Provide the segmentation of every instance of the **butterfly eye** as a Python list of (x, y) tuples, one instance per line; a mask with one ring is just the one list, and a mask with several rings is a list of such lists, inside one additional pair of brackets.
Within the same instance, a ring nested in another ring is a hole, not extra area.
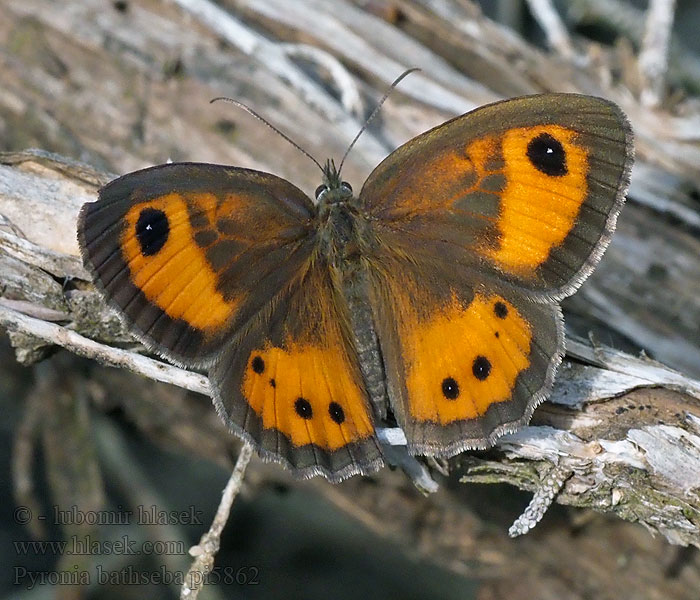
[(344, 181), (341, 184), (341, 188), (345, 191), (349, 193), (352, 193), (352, 188), (350, 184)]
[(319, 199), (323, 192), (327, 191), (328, 187), (324, 184), (318, 186), (315, 192), (315, 199)]

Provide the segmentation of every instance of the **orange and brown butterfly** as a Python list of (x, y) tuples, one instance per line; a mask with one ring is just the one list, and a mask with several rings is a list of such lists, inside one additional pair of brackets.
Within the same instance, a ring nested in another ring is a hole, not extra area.
[(161, 165), (122, 176), (100, 190), (98, 201), (83, 206), (79, 221), (79, 238), (84, 260), (101, 292), (147, 347), (179, 365), (208, 369), (216, 409), (233, 432), (254, 445), (262, 457), (283, 463), (300, 476), (322, 475), (332, 481), (377, 470), (384, 462), (377, 431), (392, 414), (404, 432), (410, 454), (448, 457), (465, 450), (491, 446), (498, 437), (527, 423), (537, 405), (547, 398), (565, 348), (560, 300), (574, 292), (597, 264), (609, 242), (628, 186), (633, 154), (631, 127), (621, 110), (610, 101), (581, 95), (546, 94), (507, 100), (479, 108), (420, 135), (390, 154), (371, 174), (357, 195), (329, 161), (323, 169), (323, 182), (312, 199), (294, 185), (274, 175), (236, 167), (191, 163)]

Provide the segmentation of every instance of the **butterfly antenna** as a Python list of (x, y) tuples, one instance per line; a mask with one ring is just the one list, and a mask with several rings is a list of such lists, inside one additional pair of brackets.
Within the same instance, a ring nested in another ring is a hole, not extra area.
[(359, 138), (379, 112), (383, 104), (400, 82), (411, 73), (422, 70), (419, 67), (415, 67), (406, 70), (395, 79), (390, 86), (375, 108), (348, 147), (342, 158), (337, 172), (340, 173), (346, 158), (353, 147)]
[(243, 103), (234, 99), (226, 97), (218, 97), (211, 100), (210, 104), (219, 101), (224, 101), (240, 108), (267, 126), (279, 135), (303, 154), (313, 161), (323, 173), (324, 170), (320, 163), (311, 155), (289, 137), (252, 109)]

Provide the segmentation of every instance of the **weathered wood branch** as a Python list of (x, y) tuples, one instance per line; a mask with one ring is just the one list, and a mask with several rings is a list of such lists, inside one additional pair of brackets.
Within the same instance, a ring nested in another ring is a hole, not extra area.
[[(638, 354), (639, 349), (682, 372), (700, 377), (700, 212), (697, 205), (700, 112), (696, 98), (679, 96), (651, 111), (639, 101), (644, 88), (633, 46), (644, 38), (643, 14), (618, 1), (576, 0), (563, 16), (571, 23), (588, 17), (572, 14), (578, 5), (631, 38), (608, 48), (561, 30), (548, 2), (530, 2), (556, 51), (547, 53), (486, 18), (470, 1), (434, 0), (230, 0), (215, 4), (206, 0), (103, 2), (96, 0), (4, 0), (0, 22), (0, 148), (14, 151), (0, 158), (0, 313), (21, 361), (29, 365), (51, 353), (57, 341), (94, 359), (205, 393), (206, 379), (146, 357), (95, 293), (78, 258), (74, 231), (76, 212), (110, 176), (168, 160), (197, 160), (233, 164), (272, 171), (311, 192), (318, 184), (318, 173), (308, 160), (249, 117), (208, 101), (215, 96), (228, 95), (249, 104), (318, 158), (339, 157), (382, 91), (405, 67), (422, 67), (397, 89), (347, 160), (344, 173), (355, 188), (384, 155), (407, 139), (453, 115), (500, 97), (554, 90), (604, 95), (618, 102), (630, 116), (637, 138), (637, 159), (630, 195), (612, 244), (595, 273), (565, 305), (570, 332), (569, 351), (552, 400), (536, 410), (534, 423), (489, 452), (460, 457), (448, 466), (466, 480), (508, 482), (544, 497), (564, 481), (555, 500), (642, 522), (675, 543), (698, 545), (698, 482), (697, 383), (647, 359), (633, 358), (574, 337), (599, 339)], [(567, 537), (578, 525), (555, 520), (515, 544), (502, 542), (468, 507), (469, 499), (495, 487), (460, 485), (439, 475), (442, 465), (431, 463), (436, 479), (449, 483), (427, 499), (420, 497), (401, 474), (386, 469), (370, 481), (356, 477), (336, 487), (317, 480), (304, 483), (371, 528), (459, 572), (498, 579), (495, 597), (508, 595), (516, 584), (521, 596), (543, 597), (542, 588), (553, 578), (551, 597), (587, 597), (594, 585), (613, 597), (644, 597), (650, 576), (666, 586), (657, 558), (668, 553), (663, 544), (647, 553), (651, 541), (613, 519), (591, 526), (586, 560), (577, 562), (576, 547)], [(232, 439), (204, 398), (103, 370), (98, 381), (89, 382), (94, 405), (118, 405), (149, 438), (229, 467)], [(698, 90), (698, 59), (671, 39), (670, 82)], [(132, 492), (134, 465), (112, 459), (112, 450), (102, 457), (109, 477), (123, 482), (135, 504), (148, 491), (145, 483)], [(252, 461), (245, 482), (251, 487), (275, 480), (290, 484), (282, 470)], [(618, 557), (612, 539), (620, 533), (626, 540), (625, 550), (646, 558), (625, 572), (608, 568)], [(574, 564), (584, 582), (573, 592), (565, 575), (550, 578), (563, 564)], [(43, 153), (17, 152), (32, 145), (83, 159), (97, 170)], [(43, 410), (31, 398), (22, 430), (33, 430)], [(680, 580), (689, 589), (698, 589), (700, 578), (686, 570)], [(29, 445), (20, 443), (17, 463), (27, 468)], [(96, 440), (105, 441), (105, 423), (95, 420)]]
[[(553, 467), (563, 474), (565, 482), (557, 501), (613, 512), (624, 518), (639, 521), (676, 543), (700, 545), (700, 418), (700, 383), (646, 358), (638, 358), (592, 343), (570, 338), (567, 360), (562, 367), (551, 400), (538, 410), (531, 426), (501, 439), (495, 451), (485, 455), (467, 455), (453, 460), (453, 471), (468, 481), (503, 481), (534, 492)], [(113, 313), (102, 302), (81, 266), (73, 242), (78, 206), (94, 197), (97, 184), (106, 178), (96, 173), (89, 177), (74, 164), (44, 153), (26, 153), (0, 156), (0, 210), (6, 225), (0, 232), (0, 271), (4, 274), (0, 300), (0, 322), (8, 331), (21, 361), (28, 363), (42, 357), (47, 349), (57, 344), (75, 353), (193, 391), (208, 394), (207, 378), (144, 356)], [(31, 220), (21, 218), (31, 206)], [(58, 246), (69, 248), (65, 254), (53, 249)], [(18, 219), (22, 226), (10, 227)]]

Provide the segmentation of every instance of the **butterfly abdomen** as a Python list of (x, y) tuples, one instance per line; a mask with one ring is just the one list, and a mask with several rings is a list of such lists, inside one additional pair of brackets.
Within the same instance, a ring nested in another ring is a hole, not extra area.
[(343, 281), (343, 293), (348, 309), (349, 318), (352, 330), (353, 342), (358, 356), (360, 369), (364, 380), (366, 391), (373, 406), (376, 419), (385, 419), (387, 410), (388, 402), (384, 364), (377, 334), (373, 312), (368, 297), (368, 282), (367, 273), (358, 263), (357, 269), (347, 270)]
[(335, 201), (331, 196), (331, 201), (322, 203), (319, 209), (319, 254), (327, 264), (347, 315), (349, 329), (346, 333), (357, 354), (358, 363), (367, 393), (374, 409), (375, 417), (381, 419), (385, 418), (388, 403), (384, 367), (370, 303), (368, 297), (367, 257), (371, 254), (373, 245), (373, 234), (371, 226), (359, 206), (356, 198), (350, 197), (343, 201)]

